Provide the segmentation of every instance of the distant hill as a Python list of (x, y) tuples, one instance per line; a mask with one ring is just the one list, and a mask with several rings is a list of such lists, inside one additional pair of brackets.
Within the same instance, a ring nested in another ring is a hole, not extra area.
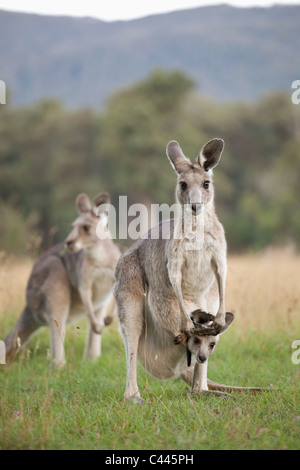
[(87, 105), (99, 108), (115, 90), (143, 78), (154, 68), (182, 69), (194, 79), (203, 93), (213, 96), (218, 100), (253, 100), (265, 93), (280, 89), (290, 92), (292, 80), (300, 79), (300, 6), (275, 6), (271, 8), (257, 8), (243, 9), (220, 5), (151, 16), (136, 20), (109, 22), (88, 18), (58, 17), (0, 11), (0, 79), (5, 81), (12, 94), (12, 103), (16, 105), (30, 103), (45, 97), (55, 97), (64, 101), (67, 106), (74, 108)]

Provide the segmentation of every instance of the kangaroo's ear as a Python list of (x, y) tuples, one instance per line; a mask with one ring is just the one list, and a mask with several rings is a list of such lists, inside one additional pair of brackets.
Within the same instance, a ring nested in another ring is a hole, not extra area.
[(84, 213), (93, 211), (92, 210), (92, 206), (91, 202), (89, 198), (86, 194), (82, 193), (77, 196), (76, 201), (75, 203), (79, 213)]
[(224, 146), (224, 141), (218, 137), (207, 142), (202, 148), (199, 154), (196, 159), (196, 162), (207, 171), (214, 168), (218, 164), (221, 157)]
[(111, 201), (110, 196), (107, 192), (101, 192), (96, 195), (93, 200), (95, 207), (98, 207), (102, 205), (103, 204), (110, 204)]
[(94, 213), (98, 216), (105, 215), (108, 221), (108, 219), (109, 205), (111, 201), (110, 196), (107, 192), (102, 192), (97, 194), (94, 198), (93, 203), (94, 201)]
[(185, 157), (181, 148), (178, 143), (179, 142), (174, 141), (170, 141), (167, 146), (166, 148), (166, 152), (172, 166), (176, 171), (179, 174), (188, 169), (192, 167), (190, 160)]
[(231, 313), (230, 312), (226, 312), (225, 319), (225, 324), (222, 328), (220, 332), (220, 334), (224, 333), (230, 325), (234, 319), (234, 315)]

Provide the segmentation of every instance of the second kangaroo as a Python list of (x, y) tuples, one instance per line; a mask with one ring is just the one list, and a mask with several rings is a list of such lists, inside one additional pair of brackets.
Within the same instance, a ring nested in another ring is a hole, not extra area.
[(95, 359), (101, 354), (101, 335), (104, 324), (108, 324), (112, 321), (112, 317), (115, 307), (112, 291), (114, 280), (114, 269), (121, 253), (110, 237), (100, 240), (97, 235), (97, 230), (106, 230), (107, 218), (104, 211), (101, 215), (101, 210), (106, 208), (109, 198), (108, 193), (100, 193), (94, 199), (93, 204), (87, 195), (83, 194), (78, 195), (76, 202), (79, 215), (73, 224), (73, 228), (64, 243), (55, 246), (40, 256), (35, 264), (28, 282), (26, 297), (26, 306), (18, 321), (5, 340), (7, 355), (8, 359), (13, 357), (20, 346), (24, 344), (37, 329), (45, 325), (49, 326), (51, 335), (51, 349), (52, 365), (63, 366), (65, 362), (64, 340), (66, 324), (79, 316), (87, 314), (90, 321), (90, 325), (85, 352), (85, 358)]

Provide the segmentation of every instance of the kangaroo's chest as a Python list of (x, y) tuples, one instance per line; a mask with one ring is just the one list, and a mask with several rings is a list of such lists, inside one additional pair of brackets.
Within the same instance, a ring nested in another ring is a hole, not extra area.
[(170, 265), (171, 269), (169, 273), (172, 276), (179, 276), (181, 280), (181, 289), (184, 301), (185, 300), (196, 302), (207, 293), (213, 282), (215, 277), (214, 274), (212, 261), (214, 256), (215, 249), (212, 237), (204, 237), (206, 238), (195, 237), (195, 239), (183, 239), (178, 242), (175, 249), (171, 251), (173, 259)]
[(182, 289), (183, 297), (188, 296), (194, 298), (210, 287), (214, 279), (214, 274), (212, 266), (212, 250), (207, 249), (203, 250), (197, 250), (185, 251), (182, 262), (182, 267), (181, 271), (182, 277)]
[(106, 296), (110, 293), (113, 286), (114, 279), (112, 273), (113, 275), (112, 271), (108, 271), (110, 272), (102, 272), (101, 275), (95, 278), (93, 283), (92, 284), (92, 293), (93, 303), (98, 304), (96, 303), (101, 303)]
[(80, 283), (82, 288), (90, 288), (92, 292), (92, 301), (95, 306), (99, 305), (111, 291), (114, 281), (113, 269), (108, 266), (86, 265), (88, 266), (82, 266)]

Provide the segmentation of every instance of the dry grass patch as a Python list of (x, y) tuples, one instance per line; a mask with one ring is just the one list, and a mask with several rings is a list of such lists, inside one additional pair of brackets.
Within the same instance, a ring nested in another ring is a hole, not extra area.
[(248, 255), (230, 256), (228, 262), (227, 295), (227, 308), (235, 313), (235, 327), (245, 332), (250, 329), (254, 329), (258, 331), (283, 330), (290, 332), (299, 331), (300, 317), (300, 291), (299, 287), (300, 267), (300, 256), (295, 254), (291, 249), (270, 249), (259, 255)]

